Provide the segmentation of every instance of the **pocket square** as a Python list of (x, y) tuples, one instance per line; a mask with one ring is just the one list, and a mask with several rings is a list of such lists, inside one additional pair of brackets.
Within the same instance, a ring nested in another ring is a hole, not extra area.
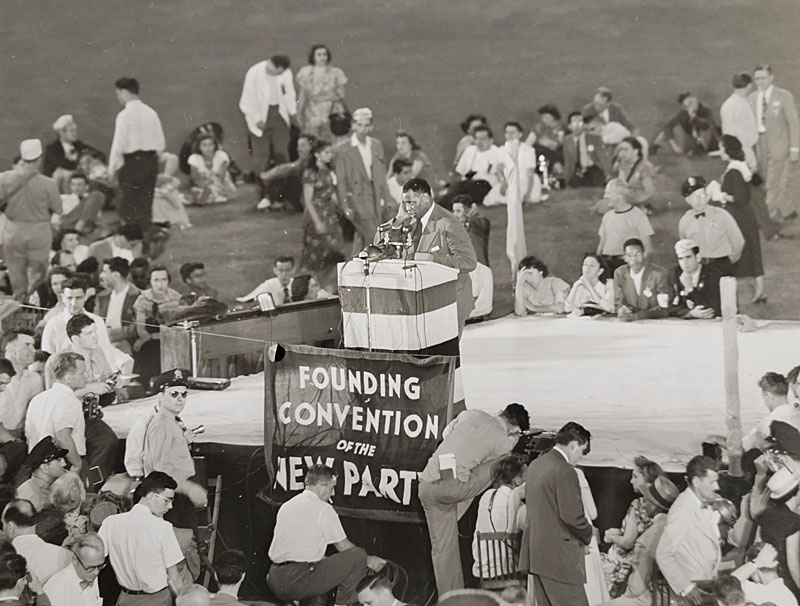
[(440, 250), (440, 248), (437, 244), (437, 246), (432, 247), (430, 251), (431, 253), (436, 252)]

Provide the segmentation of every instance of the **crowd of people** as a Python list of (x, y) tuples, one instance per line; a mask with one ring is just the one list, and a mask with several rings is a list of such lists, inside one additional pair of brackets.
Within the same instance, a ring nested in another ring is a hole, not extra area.
[[(499, 146), (484, 115), (467, 116), (452, 167), (438, 172), (412, 133), (399, 131), (388, 163), (382, 143), (372, 136), (374, 115), (366, 106), (349, 113), (345, 102), (347, 77), (326, 45), (313, 45), (306, 65), (293, 77), (290, 58), (275, 54), (246, 71), (239, 107), (247, 124), (252, 176), (260, 186), (259, 210), (289, 205), (304, 212), (303, 248), (299, 260), (285, 254), (274, 259), (274, 275), (236, 300), (266, 308), (336, 295), (337, 264), (384, 240), (407, 238), (413, 256), (458, 268), (458, 325), (491, 314), (494, 283), (488, 245), (491, 226), (480, 207), (502, 204), (507, 207), (506, 253), (513, 269), (514, 312), (590, 317), (711, 319), (721, 315), (720, 277), (752, 278), (754, 304), (767, 301), (760, 239), (782, 237), (781, 226), (798, 215), (786, 188), (789, 165), (800, 157), (800, 128), (791, 92), (775, 87), (769, 65), (736, 75), (718, 127), (712, 111), (688, 91), (677, 98), (681, 108), (649, 143), (606, 87), (598, 88), (591, 102), (565, 118), (554, 104), (543, 105), (530, 131), (516, 120), (506, 121)], [(173, 227), (191, 228), (185, 204), (226, 203), (246, 176), (224, 149), (222, 128), (212, 122), (193, 130), (179, 154), (168, 153), (159, 114), (141, 100), (139, 81), (124, 76), (114, 83), (121, 109), (108, 155), (81, 141), (73, 115), (60, 116), (52, 126), (58, 137), (45, 147), (38, 138), (22, 141), (12, 169), (0, 174), (5, 303), (45, 311), (36, 331), (6, 331), (0, 361), (0, 474), (5, 487), (0, 550), (0, 600), (74, 605), (100, 602), (97, 578), (109, 562), (121, 593), (117, 604), (234, 604), (244, 577), (245, 555), (228, 550), (214, 563), (218, 594), (192, 584), (200, 544), (196, 508), (208, 505), (206, 488), (196, 483), (190, 445), (203, 428), (187, 428), (179, 417), (187, 402), (188, 371), (160, 369), (159, 327), (180, 309), (220, 297), (197, 259), (182, 265), (179, 285), (158, 261)], [(798, 366), (787, 377), (769, 372), (760, 383), (771, 414), (746, 437), (744, 463), (749, 489), (739, 509), (718, 495), (718, 462), (698, 455), (687, 466), (683, 493), (655, 462), (637, 457), (631, 482), (638, 495), (619, 528), (607, 530), (601, 542), (592, 524), (598, 513), (585, 477), (575, 465), (590, 449), (591, 432), (573, 421), (560, 428), (553, 449), (528, 463), (509, 453), (531, 423), (524, 405), (511, 404), (498, 416), (471, 409), (455, 418), (419, 478), (419, 497), (427, 523), (439, 597), (465, 586), (458, 546), (458, 519), (474, 497), (480, 497), (476, 532), (522, 532), (520, 570), (529, 573), (528, 590), (540, 605), (648, 603), (658, 574), (683, 603), (764, 604), (796, 606), (800, 581), (800, 428)], [(336, 604), (394, 605), (386, 561), (350, 542), (330, 502), (337, 480), (331, 469), (317, 464), (306, 471), (305, 490), (280, 507), (270, 550), (269, 588), (281, 601), (306, 600), (336, 589)], [(597, 251), (583, 256), (580, 278), (572, 284), (550, 274), (544, 261), (527, 253), (522, 206), (543, 202), (556, 187), (606, 187), (594, 210), (602, 214)], [(680, 188), (689, 207), (674, 233), (676, 264), (669, 272), (648, 261), (654, 234), (649, 218), (657, 200), (651, 156), (663, 149), (684, 155), (717, 154), (726, 165), (718, 181), (691, 175)], [(117, 465), (119, 440), (102, 418), (102, 406), (135, 393), (132, 377), (158, 400), (152, 413), (135, 424), (126, 440), (123, 475)], [(99, 510), (97, 488), (115, 476), (126, 484), (119, 501)], [(476, 577), (492, 576), (492, 569), (478, 564), (485, 549), (475, 534)]]

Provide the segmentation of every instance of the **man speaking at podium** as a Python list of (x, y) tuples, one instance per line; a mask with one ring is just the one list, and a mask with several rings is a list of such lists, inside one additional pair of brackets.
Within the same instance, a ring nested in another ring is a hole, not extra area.
[(408, 250), (408, 259), (431, 261), (459, 270), (456, 286), (459, 336), (469, 315), (473, 308), (472, 287), (469, 272), (475, 269), (477, 263), (476, 256), (469, 236), (462, 224), (452, 213), (435, 203), (430, 185), (423, 179), (415, 178), (408, 181), (403, 187), (402, 202), (394, 219), (379, 227), (375, 240), (376, 244), (383, 239), (386, 229), (411, 234), (411, 246)]

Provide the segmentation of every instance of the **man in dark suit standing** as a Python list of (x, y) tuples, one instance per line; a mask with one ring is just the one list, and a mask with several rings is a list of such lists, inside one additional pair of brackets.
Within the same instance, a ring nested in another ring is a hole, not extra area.
[(556, 437), (556, 444), (551, 451), (534, 460), (528, 468), (526, 486), (527, 519), (523, 537), (520, 568), (528, 570), (537, 606), (587, 606), (588, 602), (584, 587), (585, 579), (585, 546), (590, 543), (593, 529), (584, 513), (577, 474), (573, 466), (590, 448), (591, 433), (574, 421), (561, 428)]

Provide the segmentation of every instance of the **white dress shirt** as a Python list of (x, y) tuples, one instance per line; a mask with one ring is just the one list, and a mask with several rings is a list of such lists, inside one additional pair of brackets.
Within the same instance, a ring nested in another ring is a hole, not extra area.
[(754, 583), (748, 580), (742, 582), (742, 587), (747, 603), (758, 604), (771, 603), (777, 606), (797, 606), (798, 602), (793, 593), (785, 585), (783, 579), (778, 578), (767, 584)]
[[(68, 350), (71, 344), (66, 332), (66, 324), (72, 316), (66, 309), (46, 323), (42, 335), (41, 348), (53, 355)], [(97, 327), (98, 339), (98, 346), (102, 351), (113, 372), (120, 370), (122, 366), (133, 360), (131, 357), (112, 345), (108, 333), (105, 322), (102, 318), (84, 310), (83, 313), (91, 318)]]
[(721, 122), (721, 126), (723, 134), (729, 134), (735, 136), (739, 139), (743, 146), (750, 147), (754, 146), (757, 142), (759, 129), (756, 121), (756, 117), (753, 113), (752, 108), (745, 98), (735, 93), (733, 93), (722, 105), (720, 109)]
[(55, 382), (51, 388), (35, 396), (31, 401), (27, 412), (25, 426), (29, 453), (45, 436), (52, 436), (56, 441), (56, 432), (68, 428), (72, 429), (72, 436), (77, 452), (81, 456), (86, 456), (85, 423), (81, 402), (75, 395), (71, 388), (61, 382)]
[(759, 133), (766, 133), (766, 127), (765, 118), (763, 114), (764, 99), (766, 98), (766, 104), (768, 108), (771, 99), (771, 95), (773, 88), (772, 84), (764, 91), (759, 90), (757, 95), (756, 104), (756, 120)]
[[(71, 552), (63, 548), (46, 542), (35, 534), (17, 536), (12, 540), (12, 544), (16, 551), (26, 559), (29, 571), (32, 577), (32, 589), (37, 593), (43, 593), (43, 587), (55, 574), (70, 564), (72, 560)], [(60, 604), (56, 600), (53, 604)]]
[(630, 276), (634, 284), (635, 290), (637, 295), (641, 294), (641, 287), (644, 270), (644, 266), (643, 265), (638, 273), (634, 273), (633, 270), (630, 270)]
[(115, 129), (110, 152), (108, 169), (110, 175), (114, 175), (124, 163), (124, 155), (139, 151), (151, 151), (160, 152), (165, 149), (165, 137), (160, 120), (156, 112), (139, 99), (135, 99), (127, 102), (116, 118)]
[(273, 277), (261, 283), (249, 293), (242, 297), (238, 297), (236, 301), (245, 302), (255, 300), (260, 293), (269, 293), (272, 297), (276, 307), (290, 302), (290, 297), (287, 297), (285, 290), (291, 294), (291, 281), (285, 288), (277, 277)]
[(357, 148), (361, 157), (363, 163), (368, 176), (372, 180), (372, 142), (370, 137), (366, 137), (366, 143), (362, 144), (357, 136), (354, 132), (351, 138), (351, 145)]
[(160, 591), (168, 586), (167, 569), (176, 565), (184, 559), (172, 525), (161, 518), (156, 516), (143, 503), (138, 503), (128, 512), (110, 516), (104, 520), (98, 532), (104, 543), (111, 563), (120, 585), (129, 590), (153, 593)]
[(270, 560), (276, 563), (291, 561), (300, 562), (318, 562), (324, 558), (328, 544), (337, 543), (347, 538), (338, 515), (331, 504), (323, 501), (314, 493), (309, 490), (305, 490), (280, 506), (277, 514), (273, 538), (269, 551)]
[(124, 248), (117, 246), (112, 237), (109, 241), (112, 253), (112, 257), (120, 257), (127, 260), (129, 263), (133, 261), (135, 257), (132, 249), (128, 248)]
[(85, 590), (80, 587), (81, 580), (76, 571), (74, 564), (70, 564), (54, 575), (50, 579), (44, 586), (44, 591), (51, 603), (56, 606), (101, 606), (103, 600), (100, 598), (97, 577)]
[(112, 290), (109, 296), (109, 301), (105, 321), (108, 328), (115, 329), (122, 329), (121, 319), (121, 315), (125, 299), (129, 291), (129, 287), (126, 282), (125, 288), (119, 292)]
[(278, 76), (271, 76), (266, 72), (266, 60), (256, 64), (249, 68), (245, 76), (239, 104), (240, 110), (244, 116), (250, 132), (258, 137), (263, 136), (263, 130), (257, 126), (258, 122), (266, 122), (269, 106), (277, 104), (281, 116), (288, 125), (291, 117), (297, 113), (297, 101), (293, 78), (291, 69), (287, 69)]

